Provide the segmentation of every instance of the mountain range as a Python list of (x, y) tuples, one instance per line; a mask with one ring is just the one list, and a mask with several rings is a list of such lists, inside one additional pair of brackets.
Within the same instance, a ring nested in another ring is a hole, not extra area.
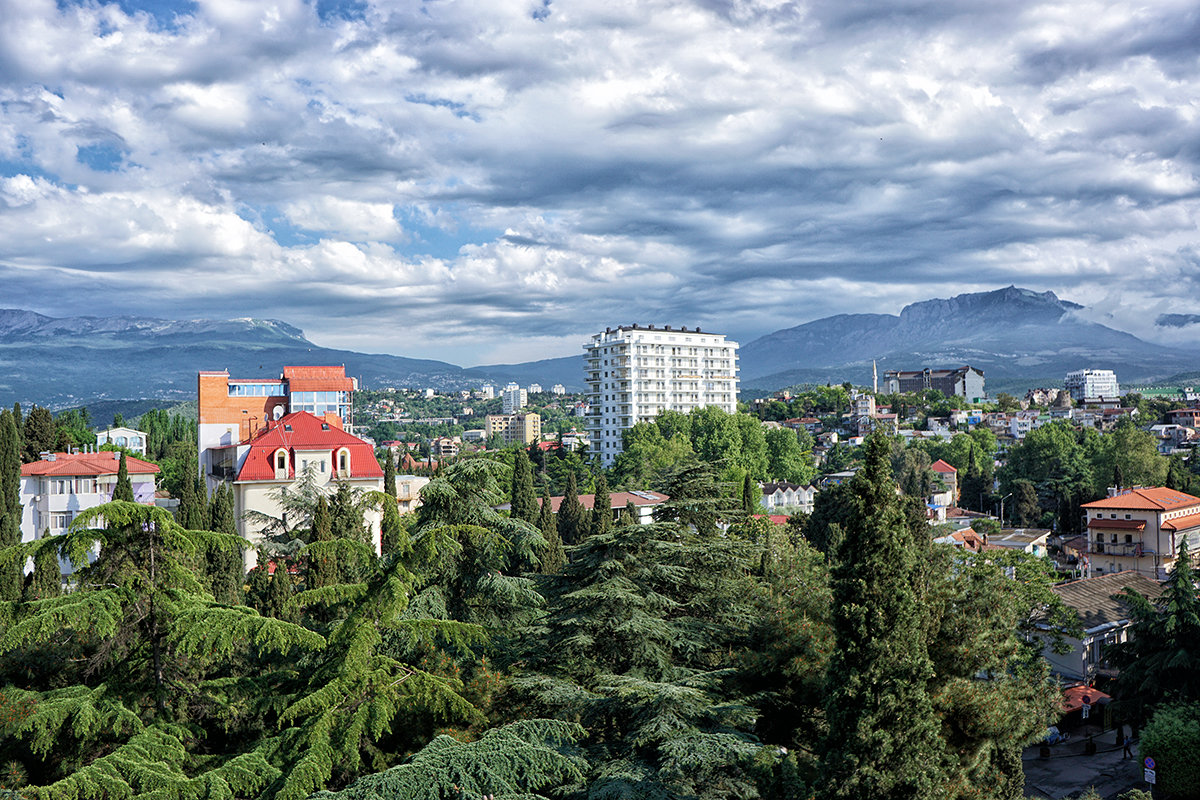
[[(462, 367), (440, 361), (319, 347), (288, 323), (270, 319), (172, 320), (113, 316), (55, 318), (24, 310), (0, 309), (0, 404), (33, 402), (55, 408), (125, 399), (152, 399), (172, 403), (194, 399), (197, 370), (225, 368), (236, 377), (277, 376), (286, 364), (341, 364), (368, 389), (382, 386), (450, 388), (513, 381), (582, 389), (581, 355), (523, 363)], [(989, 392), (1020, 391), (1033, 386), (1060, 386), (1065, 372), (1086, 367), (1114, 369), (1124, 384), (1161, 379), (1200, 367), (1192, 349), (1164, 347), (1082, 318), (1083, 307), (1046, 293), (1012, 287), (910, 304), (898, 314), (840, 314), (780, 330), (741, 345), (739, 359), (743, 392), (752, 396), (793, 384), (849, 381), (869, 386), (873, 361), (882, 379), (883, 370), (971, 365), (984, 371)], [(1159, 323), (1178, 327), (1191, 322), (1172, 318)]]

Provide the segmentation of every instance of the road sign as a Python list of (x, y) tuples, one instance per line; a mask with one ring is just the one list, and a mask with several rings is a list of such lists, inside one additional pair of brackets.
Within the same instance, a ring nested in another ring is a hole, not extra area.
[(1085, 720), (1089, 719), (1091, 705), (1085, 702), (1081, 707), (1082, 713), (1081, 718)]
[(1144, 779), (1146, 783), (1151, 784), (1156, 784), (1156, 774), (1155, 770), (1146, 768), (1144, 771)]
[(1151, 757), (1147, 756), (1144, 760), (1144, 764), (1145, 768), (1149, 770), (1153, 770), (1156, 768), (1156, 764), (1155, 760)]

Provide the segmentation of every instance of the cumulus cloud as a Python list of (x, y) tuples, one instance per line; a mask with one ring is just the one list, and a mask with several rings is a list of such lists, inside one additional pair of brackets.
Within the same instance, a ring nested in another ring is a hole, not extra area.
[(894, 3), (715, 0), (557, 4), (529, 0), (343, 4), (294, 0), (203, 0), (173, 3), (24, 0), (0, 14), (0, 273), (8, 304), (50, 313), (142, 313), (164, 316), (271, 316), (293, 322), (322, 344), (475, 362), (546, 357), (606, 325), (635, 321), (697, 325), (747, 338), (836, 312), (896, 312), (905, 302), (1014, 283), (1090, 304), (1105, 321), (1143, 335), (1179, 338), (1187, 329), (1154, 328), (1157, 314), (1195, 313), (1197, 185), (1200, 15), (1185, 1), (1138, 7), (1109, 2)]

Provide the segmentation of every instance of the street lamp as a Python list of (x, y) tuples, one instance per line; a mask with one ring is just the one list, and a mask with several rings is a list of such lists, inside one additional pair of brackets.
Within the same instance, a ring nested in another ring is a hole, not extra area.
[(1010, 493), (1001, 498), (1000, 511), (1000, 520), (1001, 528), (1003, 528), (1004, 522), (1004, 504), (1007, 499), (1012, 496), (1013, 493)]

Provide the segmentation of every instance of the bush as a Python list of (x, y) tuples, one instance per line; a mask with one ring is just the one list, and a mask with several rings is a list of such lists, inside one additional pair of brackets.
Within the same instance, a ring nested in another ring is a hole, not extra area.
[(1153, 757), (1157, 763), (1157, 786), (1164, 794), (1180, 800), (1200, 799), (1200, 761), (1195, 757), (1200, 748), (1200, 705), (1194, 704), (1163, 705), (1157, 709), (1142, 733), (1139, 750), (1140, 755)]

